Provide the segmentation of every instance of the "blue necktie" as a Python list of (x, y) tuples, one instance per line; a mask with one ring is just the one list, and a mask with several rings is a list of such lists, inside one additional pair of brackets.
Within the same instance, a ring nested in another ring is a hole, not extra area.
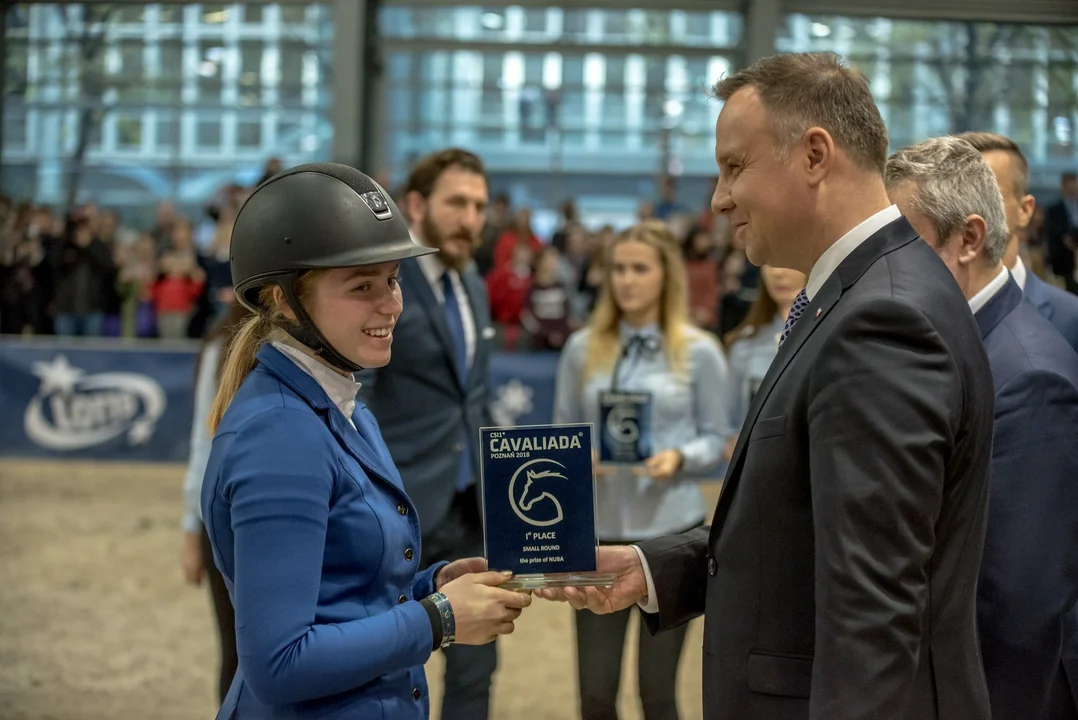
[(780, 348), (789, 336), (798, 320), (808, 307), (810, 303), (807, 297), (806, 289), (802, 289), (795, 298), (781, 334), (779, 344)]
[[(462, 386), (467, 389), (468, 370), (467, 365), (467, 350), (462, 315), (448, 269), (441, 277), (447, 323), (453, 345), (453, 355)], [(466, 442), (461, 458), (455, 485), (458, 491), (466, 489), (472, 482), (472, 462), (470, 448)], [(465, 438), (470, 438), (470, 430), (465, 428)]]

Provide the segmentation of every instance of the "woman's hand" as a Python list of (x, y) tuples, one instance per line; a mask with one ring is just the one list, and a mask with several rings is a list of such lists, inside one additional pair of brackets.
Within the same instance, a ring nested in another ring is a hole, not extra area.
[(510, 591), (499, 587), (511, 578), (511, 573), (484, 572), (466, 574), (445, 584), (440, 590), (449, 601), (452, 608), (455, 622), (455, 643), (466, 645), (481, 645), (491, 642), (499, 635), (510, 634), (515, 630), (514, 622), (520, 615), (523, 609), (531, 604), (532, 598), (530, 593)]
[(653, 479), (663, 481), (670, 480), (682, 466), (684, 459), (683, 454), (678, 449), (666, 449), (650, 457), (644, 462), (643, 467), (637, 469), (637, 474), (649, 476)]
[(487, 559), (480, 557), (474, 557), (454, 561), (442, 568), (437, 574), (434, 585), (436, 591), (441, 591), (441, 588), (448, 583), (470, 573), (482, 573), (488, 570)]
[(185, 580), (188, 583), (197, 586), (201, 584), (205, 569), (200, 532), (185, 532), (181, 556), (181, 564)]

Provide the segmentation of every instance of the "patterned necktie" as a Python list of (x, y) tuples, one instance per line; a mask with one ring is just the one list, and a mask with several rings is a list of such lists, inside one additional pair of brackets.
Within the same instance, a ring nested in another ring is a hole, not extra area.
[(779, 347), (781, 347), (792, 331), (799, 318), (808, 307), (810, 303), (807, 297), (806, 290), (802, 289), (796, 297), (792, 305), (784, 326), (779, 342)]

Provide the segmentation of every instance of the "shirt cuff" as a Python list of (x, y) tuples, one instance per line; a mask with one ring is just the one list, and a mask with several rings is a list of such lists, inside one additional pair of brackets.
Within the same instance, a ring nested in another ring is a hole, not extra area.
[(630, 546), (635, 550), (641, 563), (646, 582), (647, 596), (647, 603), (637, 603), (641, 610), (646, 613), (654, 614), (659, 612), (658, 603), (653, 577), (647, 560), (641, 549), (635, 545)]

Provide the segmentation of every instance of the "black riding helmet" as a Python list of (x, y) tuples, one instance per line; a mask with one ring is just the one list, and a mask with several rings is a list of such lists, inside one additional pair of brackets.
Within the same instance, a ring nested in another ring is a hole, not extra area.
[(339, 164), (314, 163), (301, 165), (279, 173), (259, 185), (241, 207), (233, 227), (230, 254), (232, 280), (238, 301), (254, 312), (259, 312), (258, 295), (264, 285), (277, 284), (300, 324), (285, 327), (291, 336), (334, 366), (348, 373), (362, 369), (337, 351), (322, 334), (298, 300), (295, 281), (306, 270), (353, 267), (407, 259), (438, 251), (415, 243), (392, 198), (372, 179), (354, 168)]

